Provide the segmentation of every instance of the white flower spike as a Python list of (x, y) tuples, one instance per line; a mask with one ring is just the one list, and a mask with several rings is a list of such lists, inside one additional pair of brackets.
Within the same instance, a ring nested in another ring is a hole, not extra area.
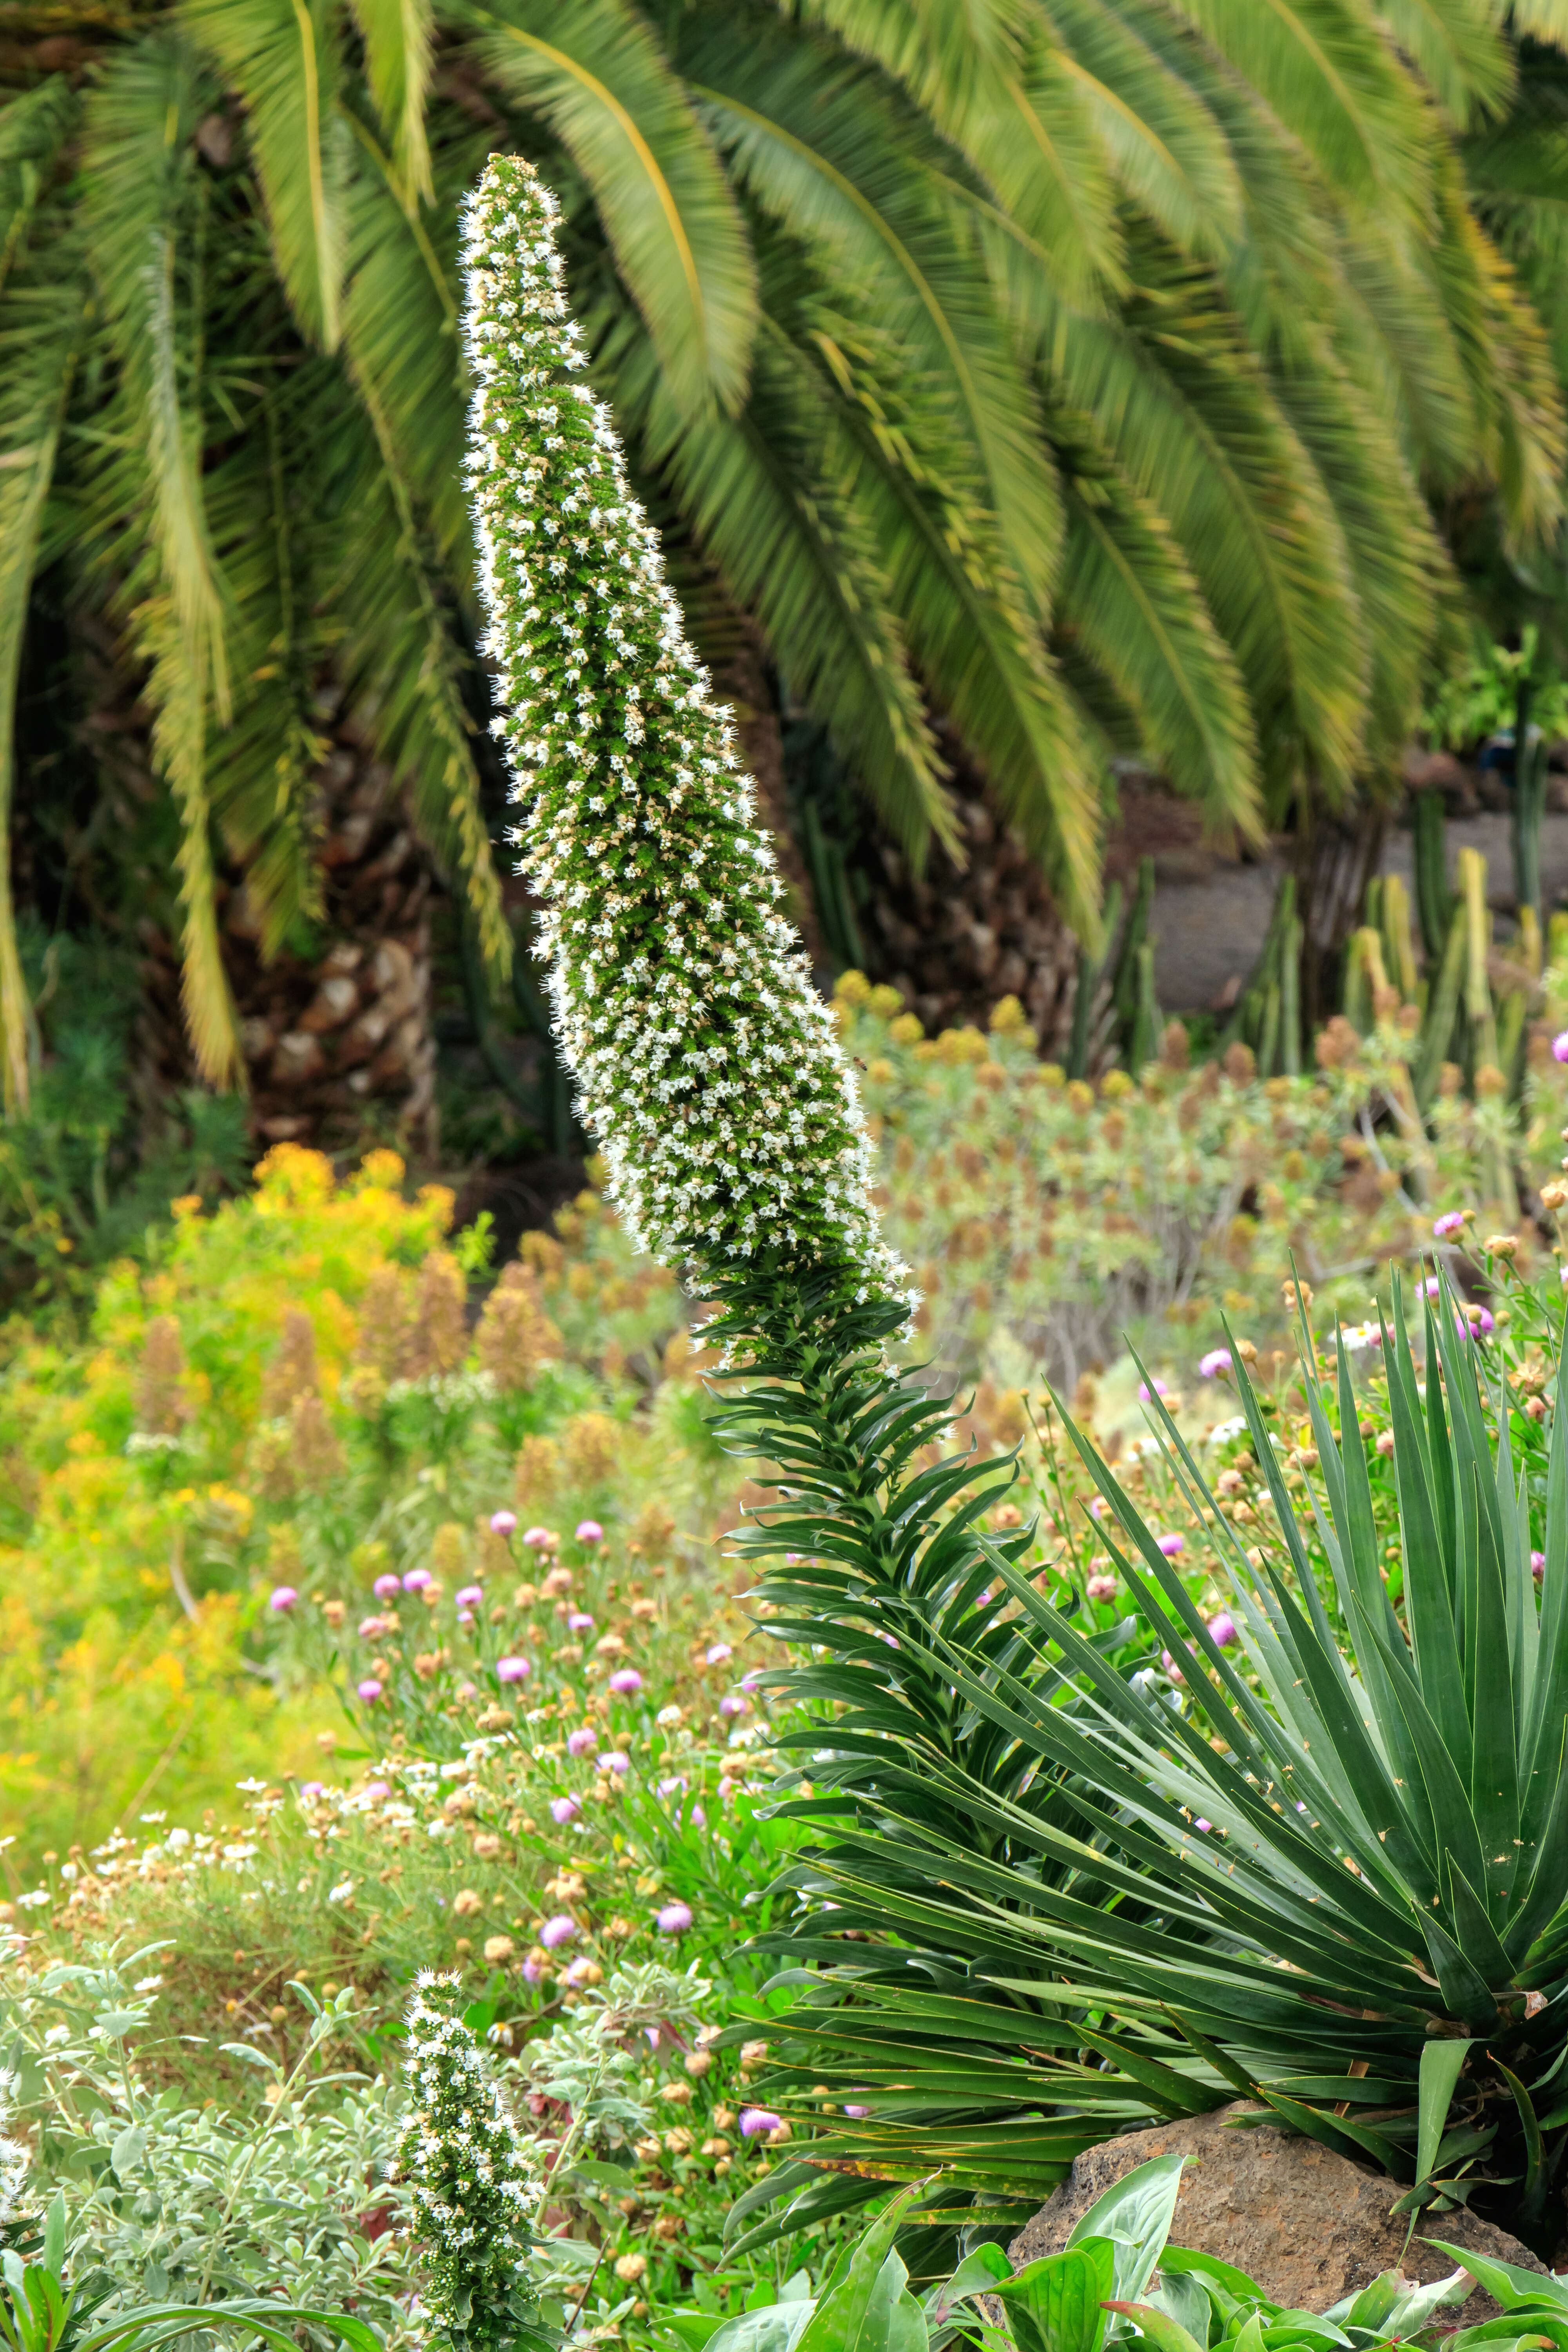
[(609, 1169), (609, 1190), (636, 1239), (668, 1262), (721, 1274), (759, 1265), (840, 1274), (854, 1297), (902, 1298), (902, 1269), (880, 1240), (868, 1194), (873, 1171), (854, 1081), (795, 933), (776, 908), (784, 887), (735, 753), (732, 726), (687, 636), (654, 531), (630, 489), (611, 413), (586, 384), (568, 380), (586, 363), (581, 331), (569, 315), (555, 239), (556, 200), (521, 158), (492, 157), (466, 210), (467, 330), (477, 385), (469, 434), (469, 476), (492, 655), (506, 714), (495, 724), (512, 767), (522, 821), (510, 832), (541, 902), (558, 1042)]

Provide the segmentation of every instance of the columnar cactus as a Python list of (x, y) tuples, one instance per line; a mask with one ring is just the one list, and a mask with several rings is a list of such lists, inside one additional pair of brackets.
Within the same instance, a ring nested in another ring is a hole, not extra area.
[(653, 530), (631, 491), (611, 414), (576, 373), (585, 365), (581, 330), (569, 315), (555, 236), (557, 203), (524, 161), (492, 158), (466, 211), (467, 326), (476, 383), (468, 465), (492, 657), (505, 709), (495, 729), (510, 757), (521, 815), (510, 835), (541, 902), (558, 1039), (609, 1171), (611, 1193), (637, 1240), (668, 1262), (710, 1276), (763, 1267), (841, 1276), (847, 1296), (897, 1297), (902, 1271), (880, 1241), (868, 1194), (872, 1168), (853, 1079), (792, 928), (777, 909), (784, 887), (736, 756), (732, 727), (687, 637)]

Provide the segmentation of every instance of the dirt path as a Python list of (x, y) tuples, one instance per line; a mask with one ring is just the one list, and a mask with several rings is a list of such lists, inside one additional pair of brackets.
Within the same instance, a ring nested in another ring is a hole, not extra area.
[[(1245, 984), (1262, 947), (1283, 866), (1283, 860), (1274, 856), (1252, 865), (1218, 864), (1203, 877), (1158, 878), (1152, 920), (1157, 993), (1165, 1012), (1185, 1013), (1212, 1008), (1233, 977)], [(1499, 910), (1512, 911), (1512, 856), (1509, 816), (1500, 812), (1451, 819), (1447, 829), (1450, 877), (1460, 848), (1476, 847), (1488, 860), (1490, 903)], [(1548, 814), (1542, 821), (1541, 877), (1547, 908), (1568, 897), (1568, 814)], [(1407, 829), (1390, 834), (1381, 869), (1412, 880), (1412, 837)]]

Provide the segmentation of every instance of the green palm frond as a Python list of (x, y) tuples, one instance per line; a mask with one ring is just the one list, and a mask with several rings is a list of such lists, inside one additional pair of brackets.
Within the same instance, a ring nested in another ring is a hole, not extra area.
[(1326, 182), (1353, 202), (1395, 201), (1418, 212), (1427, 200), (1430, 148), (1420, 93), (1399, 68), (1391, 47), (1367, 36), (1366, 20), (1351, 0), (1272, 0), (1261, 7), (1252, 0), (1178, 0), (1179, 11), (1199, 27), (1244, 83), (1258, 94), (1314, 159)]
[(79, 270), (68, 268), (54, 284), (17, 286), (0, 290), (0, 1083), (5, 1109), (26, 1108), (29, 1093), (26, 995), (18, 953), (9, 867), (11, 820), (15, 782), (15, 719), (18, 671), (44, 505), (49, 491), (85, 322), (85, 288)]
[(641, 18), (620, 0), (579, 0), (567, 11), (541, 0), (462, 0), (462, 20), (475, 26), (473, 51), (510, 102), (541, 117), (570, 156), (592, 192), (616, 266), (659, 353), (673, 399), (691, 415), (716, 405), (732, 415), (743, 401), (756, 319), (755, 272), (742, 221), (723, 173), (686, 96)]
[[(954, 828), (929, 725), (910, 671), (907, 648), (895, 626), (874, 541), (854, 506), (850, 478), (857, 459), (819, 376), (797, 344), (764, 320), (756, 352), (752, 399), (742, 420), (710, 420), (675, 433), (660, 455), (699, 540), (742, 607), (755, 611), (793, 689), (832, 726), (892, 835), (918, 862), (931, 835), (951, 844)], [(626, 434), (656, 446), (648, 412), (658, 394), (654, 356), (640, 336), (611, 368), (616, 412)]]
[(431, 201), (434, 192), (426, 119), (432, 57), (433, 16), (431, 0), (353, 0), (353, 12), (365, 46), (367, 77), (378, 118), (390, 142), (400, 195), (410, 211), (420, 198)]
[(0, 290), (25, 238), (35, 209), (48, 184), (52, 171), (76, 116), (76, 98), (64, 76), (54, 75), (0, 110)]
[(1242, 194), (1236, 161), (1213, 114), (1160, 56), (1137, 22), (1111, 0), (1051, 0), (1050, 16), (1061, 42), (1064, 66), (1082, 78), (1086, 103), (1122, 192), (1180, 251), (1216, 261), (1240, 234)]
[(95, 282), (121, 356), (135, 446), (143, 451), (163, 572), (194, 674), (209, 682), (221, 715), (226, 712), (227, 690), (222, 592), (215, 570), (201, 476), (202, 422), (191, 396), (181, 289), (192, 268), (195, 196), (191, 136), (212, 91), (196, 54), (177, 32), (165, 30), (122, 52), (108, 64), (87, 107), (82, 159), (84, 226)]
[(338, 344), (346, 236), (347, 184), (351, 166), (350, 134), (337, 107), (342, 70), (335, 12), (325, 0), (184, 0), (183, 17), (193, 36), (221, 67), (246, 103), (248, 135), (280, 276), (304, 333), (329, 352)]
[(1498, 11), (1484, 0), (1377, 0), (1378, 12), (1401, 50), (1411, 58), (1450, 119), (1460, 128), (1502, 110), (1510, 101), (1514, 81), (1513, 61), (1501, 32)]
[(1197, 584), (1163, 517), (1124, 479), (1108, 468), (1068, 481), (1068, 533), (1057, 625), (1106, 675), (1141, 719), (1141, 732), (1178, 790), (1200, 804), (1215, 828), (1234, 827), (1256, 841), (1264, 831), (1257, 785), (1257, 748), (1244, 681), (1235, 657), (1217, 631)]
[(510, 971), (513, 940), (503, 908), (460, 688), (459, 654), (441, 605), (389, 423), (367, 397), (368, 420), (355, 420), (341, 436), (342, 472), (331, 499), (342, 541), (331, 581), (331, 603), (345, 630), (337, 658), (353, 702), (363, 711), (368, 731), (399, 782), (406, 787), (425, 835), (460, 881), (486, 963), (499, 981)]

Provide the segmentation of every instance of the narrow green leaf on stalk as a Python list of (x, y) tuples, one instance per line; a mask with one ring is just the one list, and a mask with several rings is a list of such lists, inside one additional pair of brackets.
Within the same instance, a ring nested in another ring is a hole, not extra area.
[(1454, 2091), (1473, 2042), (1469, 2038), (1442, 2038), (1429, 2040), (1422, 2051), (1419, 2068), (1418, 2124), (1416, 2153), (1416, 2185), (1424, 2183), (1432, 2173), (1444, 2134)]

